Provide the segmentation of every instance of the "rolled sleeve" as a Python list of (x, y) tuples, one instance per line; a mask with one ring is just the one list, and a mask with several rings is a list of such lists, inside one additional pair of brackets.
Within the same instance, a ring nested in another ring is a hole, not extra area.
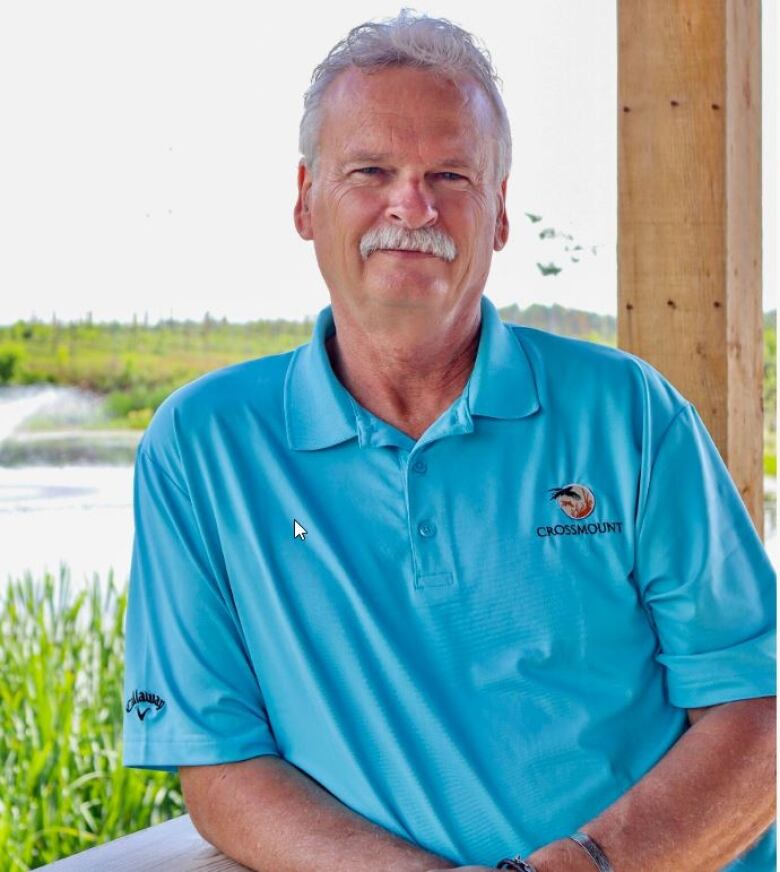
[(131, 767), (173, 770), (179, 766), (231, 762), (267, 754), (279, 754), (268, 720), (261, 690), (246, 649), (228, 583), (213, 569), (187, 493), (142, 446), (137, 453), (134, 486), (135, 531), (126, 622), (124, 764)]
[(654, 462), (644, 511), (637, 528), (636, 578), (643, 602), (658, 635), (657, 660), (665, 667), (670, 703), (684, 709), (776, 694), (775, 650), (776, 580), (769, 559), (731, 477), (695, 408), (690, 403), (681, 408), (663, 435)]

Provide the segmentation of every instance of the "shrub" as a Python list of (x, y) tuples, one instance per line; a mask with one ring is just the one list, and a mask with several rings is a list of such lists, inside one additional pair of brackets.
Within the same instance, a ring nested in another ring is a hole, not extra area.
[(106, 397), (106, 410), (111, 417), (126, 417), (132, 412), (138, 412), (151, 409), (152, 413), (172, 391), (175, 386), (171, 385), (153, 386), (140, 386), (124, 391), (113, 391)]
[(19, 365), (23, 357), (23, 349), (18, 346), (8, 344), (0, 346), (0, 384), (9, 384), (19, 370)]

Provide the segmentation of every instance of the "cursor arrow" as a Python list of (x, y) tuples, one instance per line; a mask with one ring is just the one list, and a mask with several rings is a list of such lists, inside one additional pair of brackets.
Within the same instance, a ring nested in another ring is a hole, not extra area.
[(300, 538), (303, 542), (308, 531), (294, 518), (294, 538)]

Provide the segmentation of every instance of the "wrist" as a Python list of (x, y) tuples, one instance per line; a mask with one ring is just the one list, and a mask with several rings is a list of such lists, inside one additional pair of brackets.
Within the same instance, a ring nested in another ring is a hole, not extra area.
[(528, 861), (534, 865), (538, 872), (594, 872), (593, 863), (584, 851), (576, 844), (568, 839), (560, 839), (539, 849), (528, 857)]

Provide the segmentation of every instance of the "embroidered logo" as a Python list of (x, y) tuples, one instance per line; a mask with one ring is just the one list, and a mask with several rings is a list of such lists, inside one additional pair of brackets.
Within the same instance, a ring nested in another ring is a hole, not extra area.
[(572, 483), (564, 486), (549, 489), (552, 500), (556, 501), (560, 509), (570, 518), (577, 520), (581, 520), (588, 517), (593, 511), (595, 507), (595, 498), (591, 490), (583, 484)]
[[(591, 516), (595, 508), (595, 497), (591, 489), (585, 485), (577, 483), (572, 483), (561, 487), (550, 488), (551, 500), (555, 501), (564, 514), (575, 521), (581, 521)], [(536, 527), (536, 535), (540, 538), (554, 537), (564, 535), (588, 535), (608, 533), (623, 533), (623, 521), (599, 521), (584, 523), (545, 525)]]
[(134, 690), (126, 705), (126, 711), (128, 714), (135, 708), (139, 720), (143, 721), (151, 710), (154, 715), (158, 714), (166, 704), (165, 700), (153, 692), (140, 690)]

